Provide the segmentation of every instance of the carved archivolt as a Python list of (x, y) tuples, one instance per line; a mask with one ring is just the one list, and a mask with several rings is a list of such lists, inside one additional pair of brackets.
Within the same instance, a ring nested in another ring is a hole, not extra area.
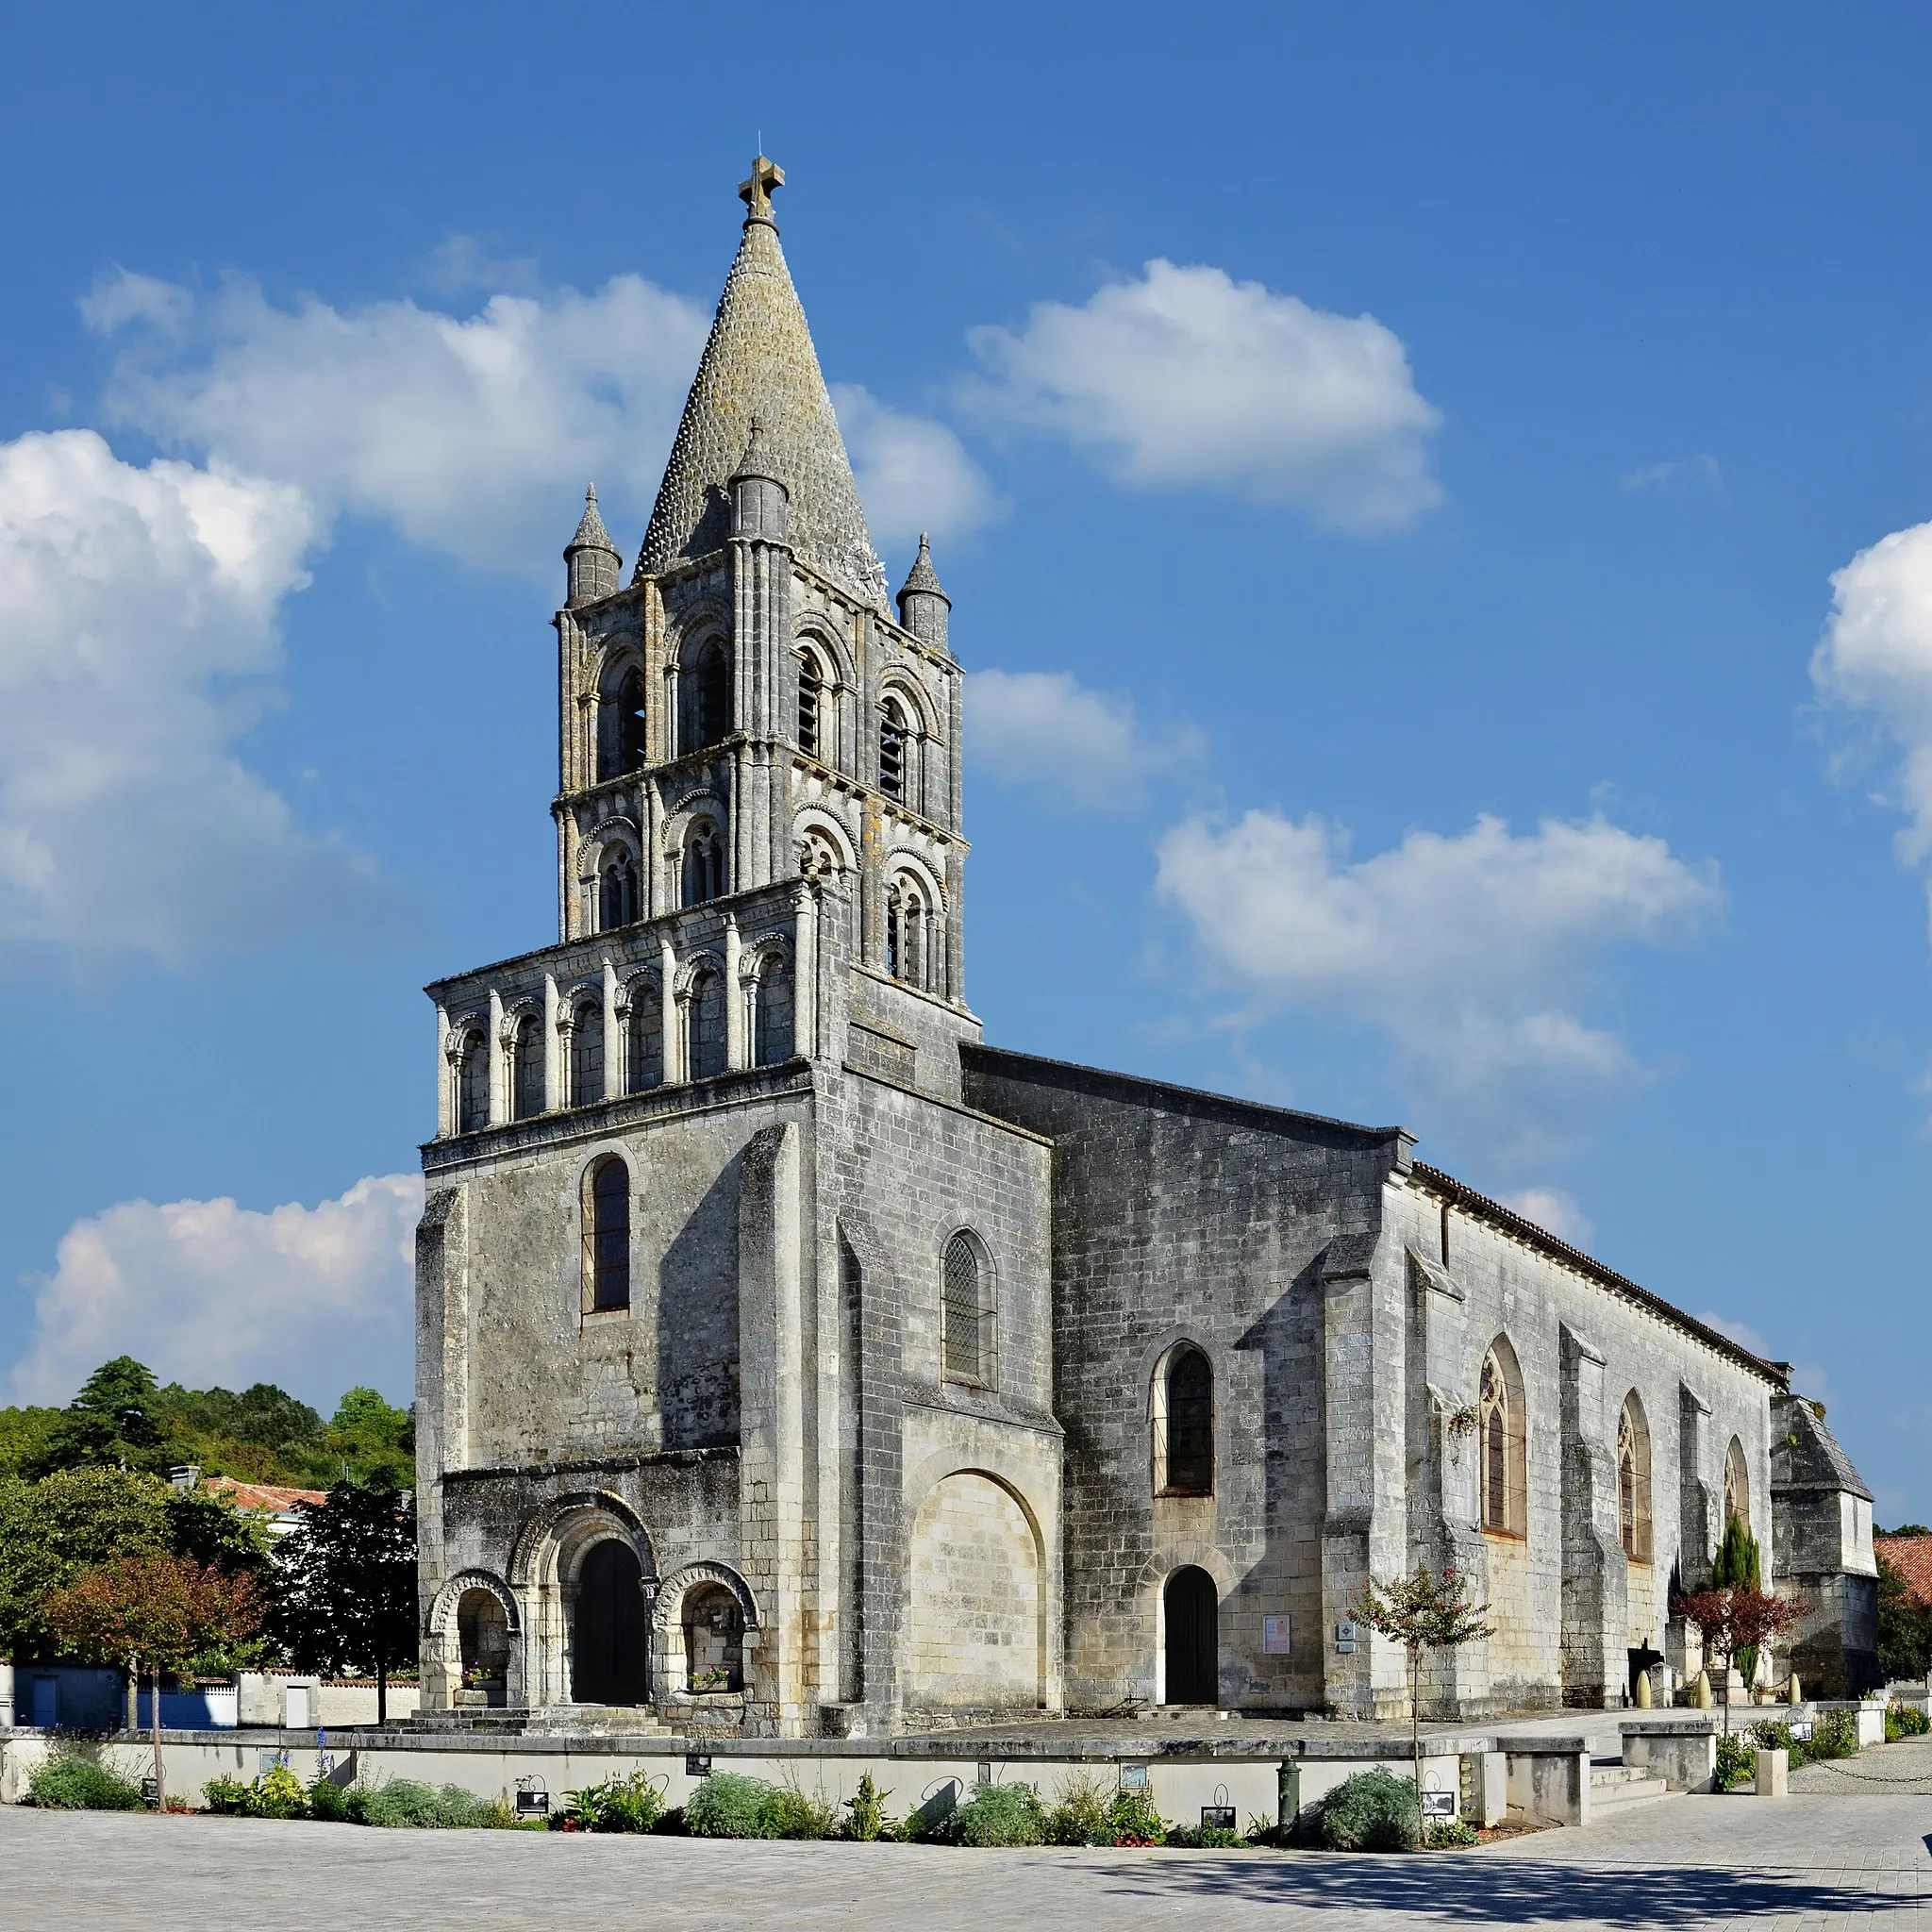
[(666, 1579), (658, 1589), (652, 1612), (653, 1632), (661, 1637), (679, 1619), (683, 1599), (697, 1588), (716, 1584), (726, 1588), (736, 1598), (742, 1612), (747, 1636), (760, 1625), (756, 1602), (748, 1586), (736, 1572), (724, 1565), (703, 1560), (683, 1567)]

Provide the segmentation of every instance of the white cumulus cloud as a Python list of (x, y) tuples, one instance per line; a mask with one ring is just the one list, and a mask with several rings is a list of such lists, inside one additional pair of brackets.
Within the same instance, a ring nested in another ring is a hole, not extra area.
[[(633, 548), (654, 498), (711, 319), (708, 308), (627, 274), (592, 291), (532, 286), (523, 264), (516, 292), (496, 291), (467, 316), (394, 299), (341, 309), (313, 296), (278, 308), (251, 278), (232, 275), (208, 294), (124, 272), (103, 279), (81, 306), (91, 327), (118, 345), (105, 401), (110, 420), (137, 426), (168, 444), (300, 485), (327, 519), (341, 511), (386, 520), (409, 540), (477, 567), (512, 567), (543, 583), (556, 578), (586, 481), (595, 481), (620, 548)], [(948, 427), (890, 408), (858, 386), (834, 390), (864, 501), (882, 542), (968, 531), (1003, 510), (989, 483)], [(458, 267), (445, 287), (506, 267), (455, 243), (439, 254)]]
[(365, 1179), (314, 1208), (291, 1202), (263, 1212), (241, 1208), (233, 1199), (121, 1203), (74, 1224), (59, 1242), (55, 1272), (39, 1285), (33, 1335), (11, 1374), (12, 1396), (19, 1402), (63, 1404), (100, 1362), (125, 1352), (142, 1360), (164, 1382), (175, 1378), (192, 1387), (275, 1382), (328, 1413), (344, 1389), (358, 1383), (378, 1387), (392, 1400), (407, 1400), (413, 1385), (412, 1243), (425, 1195), (419, 1175), (394, 1174)]
[(1147, 777), (1191, 765), (1205, 756), (1208, 741), (1198, 728), (1185, 723), (1153, 729), (1142, 726), (1130, 695), (1092, 691), (1066, 673), (1011, 672), (992, 669), (967, 674), (966, 714), (969, 756), (978, 767), (1005, 784), (1043, 786), (1073, 805), (1091, 809), (1129, 809), (1141, 802)]
[(1295, 820), (1256, 809), (1231, 824), (1197, 815), (1170, 829), (1159, 843), (1158, 892), (1188, 917), (1203, 955), (1258, 1008), (1274, 1003), (1346, 1016), (1383, 1030), (1424, 1099), (1449, 1109), (1507, 1158), (1522, 1160), (1547, 1151), (1556, 1123), (1644, 1076), (1624, 1041), (1584, 1017), (1607, 955), (1622, 945), (1654, 945), (1690, 933), (1720, 902), (1714, 868), (1687, 866), (1658, 838), (1636, 836), (1597, 816), (1579, 824), (1546, 819), (1528, 836), (1486, 814), (1457, 837), (1411, 830), (1394, 849), (1353, 860), (1344, 833), (1317, 816)]
[(1594, 1235), (1594, 1226), (1567, 1191), (1545, 1187), (1531, 1187), (1502, 1196), (1502, 1205), (1574, 1247), (1586, 1251)]
[(326, 922), (367, 894), (373, 875), (366, 862), (301, 828), (284, 799), (238, 758), (235, 741), (275, 694), (280, 600), (308, 582), (301, 559), (316, 530), (304, 494), (286, 483), (170, 460), (130, 466), (92, 431), (66, 430), (0, 443), (0, 941), (44, 942), (101, 952), (133, 951), (177, 962), (209, 946), (259, 942)]
[(408, 539), (481, 567), (509, 562), (538, 577), (555, 577), (585, 483), (594, 479), (620, 518), (639, 523), (654, 493), (709, 323), (707, 311), (634, 275), (620, 275), (591, 295), (565, 287), (538, 295), (497, 293), (466, 318), (391, 299), (343, 311), (311, 296), (286, 309), (273, 305), (254, 281), (236, 275), (206, 296), (125, 274), (102, 281), (82, 307), (90, 325), (120, 344), (105, 403), (112, 419), (252, 472), (297, 482), (328, 517), (341, 510), (389, 520)]
[(1884, 800), (1904, 813), (1907, 822), (1896, 838), (1901, 863), (1916, 866), (1932, 854), (1932, 523), (1890, 534), (1858, 555), (1832, 577), (1833, 604), (1825, 633), (1811, 659), (1811, 675), (1821, 696), (1867, 726), (1896, 756)]
[(1103, 286), (1086, 304), (1037, 303), (1021, 329), (984, 325), (968, 336), (984, 373), (963, 391), (968, 405), (986, 417), (1064, 434), (1116, 481), (1134, 487), (1200, 486), (1299, 508), (1325, 525), (1363, 531), (1401, 526), (1441, 499), (1427, 468), (1426, 440), (1441, 417), (1416, 391), (1402, 340), (1374, 317), (1336, 315), (1210, 267), (1154, 259), (1138, 279)]
[(913, 543), (923, 531), (937, 539), (965, 535), (1006, 514), (1008, 508), (954, 432), (941, 423), (891, 409), (859, 385), (832, 384), (830, 392), (872, 534), (882, 550)]

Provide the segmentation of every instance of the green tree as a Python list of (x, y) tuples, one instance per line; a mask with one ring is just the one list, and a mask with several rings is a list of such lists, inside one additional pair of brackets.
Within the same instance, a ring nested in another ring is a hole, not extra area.
[(54, 1424), (26, 1465), (25, 1473), (39, 1476), (58, 1470), (91, 1466), (152, 1469), (161, 1439), (157, 1414), (157, 1385), (146, 1366), (125, 1355), (98, 1367)]
[(414, 1497), (380, 1469), (367, 1482), (347, 1478), (333, 1485), (322, 1505), (302, 1505), (302, 1524), (283, 1540), (276, 1553), (279, 1587), (272, 1632), (298, 1667), (327, 1673), (353, 1670), (373, 1671), (378, 1682), (378, 1723), (385, 1723), (388, 1672), (417, 1659), (417, 1561)]
[[(1745, 1584), (1725, 1584), (1676, 1597), (1674, 1612), (1698, 1626), (1704, 1649), (1720, 1659), (1726, 1677), (1735, 1659), (1747, 1654), (1755, 1658), (1758, 1649), (1776, 1641), (1809, 1613), (1810, 1603), (1801, 1596), (1782, 1597)], [(1727, 1694), (1724, 1701), (1724, 1733), (1728, 1736), (1730, 1702)]]
[[(1743, 1519), (1734, 1511), (1727, 1516), (1724, 1532), (1713, 1564), (1712, 1586), (1757, 1592), (1761, 1590), (1760, 1549)], [(1758, 1645), (1747, 1641), (1740, 1643), (1736, 1655), (1735, 1665), (1748, 1691), (1756, 1676)]]
[(1439, 1577), (1424, 1563), (1410, 1575), (1378, 1588), (1372, 1577), (1353, 1598), (1353, 1614), (1380, 1634), (1402, 1644), (1407, 1651), (1415, 1784), (1420, 1792), (1419, 1680), (1422, 1657), (1426, 1653), (1487, 1638), (1493, 1633), (1486, 1619), (1489, 1606), (1473, 1602), (1466, 1581), (1449, 1565)]
[(145, 1665), (153, 1679), (152, 1735), (158, 1800), (166, 1800), (160, 1736), (160, 1695), (163, 1674), (183, 1672), (199, 1652), (245, 1640), (260, 1625), (261, 1607), (253, 1577), (229, 1574), (173, 1554), (151, 1551), (121, 1556), (108, 1564), (90, 1569), (42, 1601), (42, 1611), (51, 1631), (72, 1651), (103, 1663), (125, 1664), (132, 1678)]
[(328, 1452), (341, 1457), (350, 1474), (367, 1481), (385, 1471), (400, 1488), (412, 1488), (414, 1481), (414, 1410), (394, 1407), (375, 1389), (358, 1385), (343, 1395), (329, 1424), (325, 1440)]
[(16, 1657), (50, 1654), (58, 1642), (42, 1616), (42, 1600), (81, 1574), (126, 1556), (153, 1552), (187, 1556), (229, 1572), (259, 1574), (268, 1556), (261, 1530), (223, 1500), (204, 1493), (180, 1493), (152, 1474), (112, 1467), (90, 1466), (58, 1471), (34, 1482), (0, 1478), (0, 1654)]
[(1887, 1678), (1924, 1678), (1932, 1668), (1932, 1606), (1918, 1601), (1905, 1574), (1880, 1552), (1877, 1556), (1877, 1623), (1879, 1663)]
[(61, 1409), (48, 1407), (25, 1406), (0, 1408), (0, 1475), (21, 1475), (30, 1465), (37, 1466), (42, 1444), (61, 1416)]

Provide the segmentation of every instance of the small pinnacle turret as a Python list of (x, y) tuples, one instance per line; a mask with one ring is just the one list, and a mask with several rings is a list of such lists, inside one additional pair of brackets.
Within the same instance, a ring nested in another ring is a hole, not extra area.
[(905, 582), (896, 596), (901, 622), (905, 628), (924, 641), (949, 651), (948, 624), (951, 600), (943, 591), (932, 563), (927, 535), (921, 532), (917, 556)]
[(585, 508), (573, 540), (563, 553), (569, 573), (568, 601), (573, 607), (612, 594), (618, 590), (622, 558), (601, 520), (594, 484), (588, 486)]

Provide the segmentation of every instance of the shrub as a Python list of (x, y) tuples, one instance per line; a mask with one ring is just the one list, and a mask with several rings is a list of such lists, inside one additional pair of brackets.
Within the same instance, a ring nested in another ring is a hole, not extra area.
[(784, 1840), (822, 1840), (834, 1835), (838, 1821), (838, 1806), (822, 1795), (809, 1796), (794, 1783), (774, 1788), (764, 1805), (762, 1837)]
[(1320, 1828), (1321, 1842), (1329, 1849), (1388, 1851), (1413, 1850), (1421, 1840), (1421, 1799), (1414, 1783), (1379, 1768), (1352, 1775), (1329, 1793), (1323, 1807)]
[(686, 1826), (691, 1835), (700, 1837), (751, 1839), (766, 1837), (766, 1807), (777, 1789), (762, 1780), (728, 1773), (713, 1773), (705, 1777), (684, 1807)]
[(1809, 1756), (1815, 1760), (1827, 1760), (1853, 1757), (1858, 1749), (1856, 1716), (1852, 1711), (1841, 1709), (1824, 1713), (1816, 1720)]
[[(657, 1825), (664, 1810), (663, 1795), (641, 1768), (625, 1776), (613, 1775), (585, 1788), (565, 1792), (565, 1807), (555, 1822), (560, 1828), (566, 1821), (576, 1829), (608, 1833), (648, 1833)], [(507, 1822), (515, 1823), (513, 1812)], [(510, 1810), (505, 1799), (504, 1810)]]
[(862, 1774), (856, 1796), (844, 1802), (850, 1815), (845, 1824), (843, 1835), (855, 1841), (874, 1841), (896, 1835), (895, 1828), (885, 1808), (885, 1802), (892, 1793), (878, 1790), (870, 1773)]
[(1717, 1740), (1715, 1767), (1713, 1776), (1714, 1788), (1720, 1791), (1726, 1791), (1756, 1777), (1756, 1749), (1745, 1733), (1721, 1735)]
[(1112, 1842), (1117, 1845), (1158, 1845), (1166, 1840), (1166, 1826), (1155, 1807), (1151, 1791), (1144, 1790), (1124, 1790), (1117, 1792), (1108, 1807), (1108, 1820), (1113, 1831)]
[(140, 1787), (93, 1759), (63, 1753), (46, 1758), (33, 1770), (29, 1778), (27, 1803), (40, 1807), (74, 1810), (128, 1810), (143, 1808), (144, 1803)]
[(1764, 1720), (1750, 1726), (1748, 1735), (1757, 1748), (1784, 1749), (1789, 1755), (1789, 1764), (1791, 1769), (1796, 1769), (1810, 1761), (1810, 1753), (1807, 1740), (1794, 1737), (1788, 1724), (1775, 1720)]
[(1925, 1713), (1913, 1707), (1894, 1701), (1888, 1708), (1885, 1719), (1885, 1738), (1887, 1742), (1896, 1742), (1906, 1738), (1925, 1735), (1932, 1726), (1932, 1722)]
[(217, 1775), (207, 1780), (202, 1787), (202, 1797), (205, 1807), (211, 1813), (226, 1815), (243, 1815), (247, 1812), (250, 1786), (242, 1780), (225, 1775)]
[(1481, 1842), (1477, 1829), (1460, 1818), (1455, 1820), (1431, 1822), (1424, 1830), (1424, 1842), (1427, 1849), (1442, 1849), (1472, 1846)]
[(249, 1815), (260, 1818), (284, 1820), (301, 1818), (308, 1815), (308, 1794), (302, 1783), (291, 1771), (282, 1765), (260, 1774), (251, 1788), (247, 1807)]
[(352, 1811), (351, 1788), (344, 1788), (326, 1776), (319, 1775), (308, 1788), (309, 1817), (322, 1822), (360, 1822)]
[(346, 1796), (352, 1819), (377, 1828), (483, 1828), (489, 1822), (491, 1805), (453, 1784), (437, 1789), (414, 1780), (400, 1778)]
[(973, 1847), (1032, 1847), (1043, 1843), (1046, 1811), (1033, 1787), (1023, 1783), (979, 1786), (967, 1803), (957, 1807), (947, 1821), (946, 1835), (956, 1844)]
[(1243, 1848), (1249, 1841), (1240, 1832), (1222, 1826), (1175, 1826), (1166, 1830), (1165, 1841), (1170, 1847), (1189, 1849), (1222, 1849)]
[(1115, 1835), (1109, 1810), (1115, 1792), (1103, 1780), (1091, 1775), (1074, 1774), (1067, 1778), (1044, 1822), (1044, 1842), (1057, 1845), (1097, 1846), (1113, 1844)]

